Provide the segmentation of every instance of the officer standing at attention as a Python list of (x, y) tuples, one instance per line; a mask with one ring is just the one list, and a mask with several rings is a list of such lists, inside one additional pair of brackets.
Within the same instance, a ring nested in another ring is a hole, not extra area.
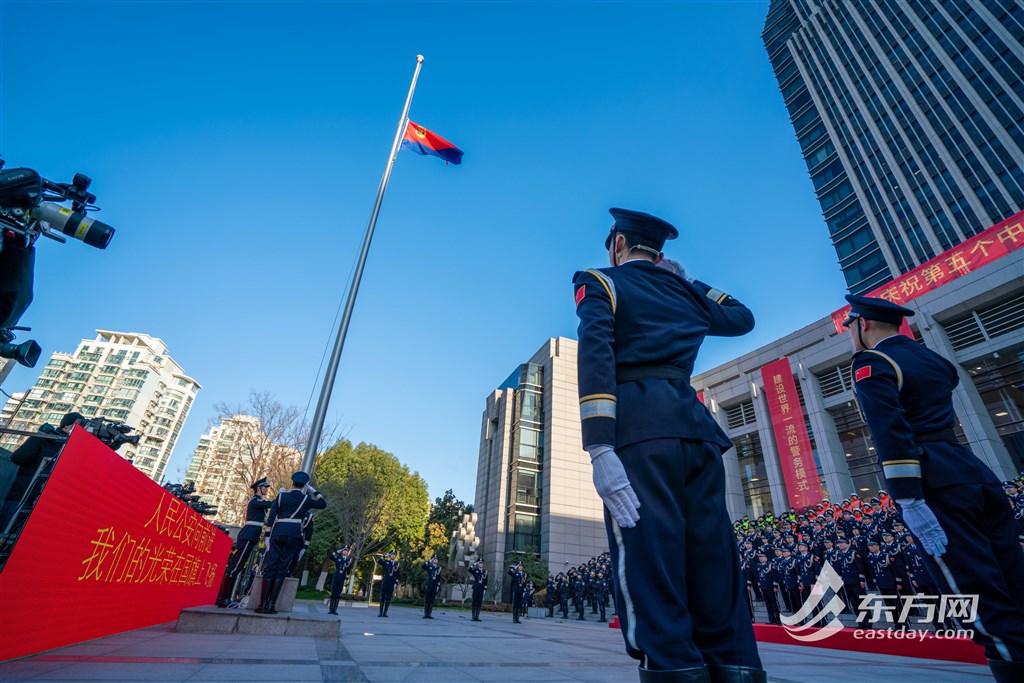
[(522, 563), (517, 561), (517, 564), (511, 567), (508, 572), (511, 578), (511, 586), (512, 608), (513, 623), (520, 623), (519, 615), (523, 610), (523, 593), (524, 589), (525, 575), (522, 570)]
[(397, 578), (400, 564), (396, 559), (397, 554), (395, 550), (390, 550), (387, 561), (383, 558), (378, 558), (378, 562), (382, 567), (382, 580), (380, 592), (380, 604), (378, 617), (388, 617), (387, 613), (397, 582)]
[(488, 583), (488, 573), (484, 567), (484, 563), (481, 559), (476, 564), (470, 567), (468, 571), (474, 580), (472, 588), (472, 621), (482, 621), (479, 617), (482, 606), (483, 597)]
[(425, 586), (424, 595), (425, 601), (423, 619), (432, 619), (432, 611), (439, 587), (439, 577), (441, 569), (439, 563), (438, 557), (434, 554), (429, 561), (424, 564), (423, 568), (427, 575)]
[(246, 504), (246, 521), (239, 533), (229, 558), (216, 603), (217, 607), (226, 608), (232, 601), (232, 595), (237, 576), (244, 568), (252, 553), (259, 544), (267, 513), (273, 503), (264, 499), (271, 486), (264, 476), (250, 486), (254, 494)]
[(722, 683), (766, 681), (746, 607), (742, 604), (743, 582), (725, 503), (722, 453), (733, 445), (697, 397), (689, 382), (698, 350), (706, 336), (740, 336), (754, 329), (753, 313), (729, 295), (689, 277), (672, 261), (661, 267), (663, 242), (679, 236), (674, 226), (649, 214), (617, 208), (609, 210), (615, 221), (605, 241), (611, 267), (577, 272), (572, 283), (578, 318), (578, 378), (583, 445), (592, 459), (595, 488), (603, 500), (612, 566), (616, 579), (616, 606), (628, 654), (639, 661), (641, 682), (677, 681)]
[(343, 589), (345, 580), (352, 567), (353, 559), (350, 554), (350, 547), (346, 545), (330, 554), (329, 558), (335, 565), (335, 571), (332, 575), (328, 614), (337, 615), (337, 608)]
[(847, 295), (852, 310), (843, 325), (849, 328), (855, 353), (852, 368), (855, 394), (876, 446), (889, 494), (898, 504), (907, 527), (919, 539), (928, 568), (943, 594), (979, 594), (978, 619), (964, 627), (974, 629), (974, 640), (984, 647), (992, 674), (998, 683), (1024, 681), (1024, 553), (1017, 541), (1013, 518), (996, 475), (955, 437), (952, 392), (960, 380), (957, 367), (939, 355), (898, 332), (904, 317), (914, 312), (882, 299)]
[(309, 483), (309, 474), (300, 470), (292, 475), (292, 490), (280, 493), (271, 506), (266, 525), (270, 533), (261, 589), (261, 605), (254, 610), (258, 613), (276, 614), (275, 604), (291, 567), (293, 557), (301, 550), (304, 539), (302, 524), (305, 514), (311, 509), (322, 509), (327, 507), (327, 502)]
[(557, 589), (554, 576), (549, 575), (546, 582), (546, 596), (548, 611), (548, 618), (554, 618), (554, 606), (558, 599), (557, 596)]

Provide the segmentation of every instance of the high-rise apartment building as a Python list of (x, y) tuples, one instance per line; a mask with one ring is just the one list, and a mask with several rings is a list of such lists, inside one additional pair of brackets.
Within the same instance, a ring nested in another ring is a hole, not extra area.
[(850, 292), (867, 293), (1024, 208), (1024, 7), (1016, 0), (771, 0), (762, 37), (791, 119)]
[[(96, 339), (83, 339), (74, 353), (54, 352), (33, 387), (19, 400), (11, 399), (5, 411), (11, 415), (9, 428), (33, 432), (45, 423), (56, 425), (67, 412), (76, 411), (87, 417), (104, 417), (128, 424), (140, 438), (139, 445), (125, 444), (116, 451), (155, 481), (161, 481), (179, 435), (200, 387), (168, 354), (163, 340), (144, 334), (97, 330)], [(7, 434), (0, 436), (0, 445), (11, 450), (24, 438)]]
[(506, 381), (487, 397), (482, 423), (475, 498), (476, 534), (482, 540), (479, 554), (497, 579), (503, 578), (506, 565), (514, 563), (515, 554), (533, 547), (554, 573), (563, 570), (567, 563), (575, 566), (608, 549), (601, 501), (594, 488), (589, 457), (582, 448), (577, 382), (577, 341), (561, 337), (548, 340), (528, 361), (515, 369)]
[(214, 520), (224, 524), (239, 525), (243, 523), (241, 506), (251, 496), (248, 487), (253, 481), (246, 481), (243, 475), (245, 468), (244, 462), (252, 457), (247, 447), (253, 440), (247, 436), (259, 430), (259, 419), (246, 415), (238, 415), (228, 418), (222, 418), (219, 425), (213, 426), (201, 436), (184, 479), (195, 483), (197, 495), (204, 501), (219, 508)]

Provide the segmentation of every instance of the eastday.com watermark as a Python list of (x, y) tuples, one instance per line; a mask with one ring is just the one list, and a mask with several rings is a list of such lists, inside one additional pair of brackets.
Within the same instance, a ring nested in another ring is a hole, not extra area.
[(962, 638), (973, 639), (974, 635), (974, 629), (941, 629), (933, 632), (891, 628), (885, 629), (858, 629), (853, 630), (852, 637), (857, 640), (904, 640), (908, 641), (943, 640)]

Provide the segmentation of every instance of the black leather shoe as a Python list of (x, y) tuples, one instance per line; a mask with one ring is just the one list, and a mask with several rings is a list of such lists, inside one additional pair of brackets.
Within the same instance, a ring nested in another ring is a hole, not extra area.
[(1012, 662), (993, 660), (988, 660), (989, 667), (996, 683), (1020, 683), (1024, 678), (1024, 662)]
[(639, 667), (639, 677), (640, 683), (710, 683), (708, 666), (691, 668), (671, 670), (652, 670)]
[(767, 683), (767, 673), (762, 669), (750, 667), (729, 665), (717, 665), (708, 667), (711, 683)]

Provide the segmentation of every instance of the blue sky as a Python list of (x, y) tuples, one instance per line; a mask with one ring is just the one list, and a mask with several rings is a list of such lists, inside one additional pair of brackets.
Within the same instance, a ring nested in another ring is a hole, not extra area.
[[(167, 471), (179, 479), (218, 402), (243, 402), (251, 390), (272, 391), (283, 402), (305, 407), (349, 280), (418, 53), (426, 56), (410, 117), (460, 146), (467, 153), (461, 167), (406, 152), (399, 155), (377, 226), (330, 408), (354, 438), (379, 444), (424, 476), (434, 497), (451, 488), (463, 500), (473, 499), (481, 414), (486, 396), (550, 337), (577, 335), (570, 279), (578, 268), (607, 265), (603, 242), (612, 205), (648, 211), (675, 223), (682, 235), (665, 250), (699, 278), (735, 295), (755, 312), (758, 328), (745, 338), (708, 340), (696, 367), (702, 371), (789, 333), (843, 305), (844, 284), (760, 38), (768, 2), (546, 3), (187, 3), (19, 2), (0, 3), (0, 149), (9, 167), (28, 166), (59, 182), (80, 171), (92, 176), (102, 219), (118, 229), (107, 251), (46, 241), (38, 247), (35, 302), (22, 319), (48, 353), (72, 350), (97, 328), (147, 333), (164, 339), (172, 357), (203, 385)], [(43, 363), (35, 369), (18, 368), (3, 385), (9, 393), (32, 385)]]

